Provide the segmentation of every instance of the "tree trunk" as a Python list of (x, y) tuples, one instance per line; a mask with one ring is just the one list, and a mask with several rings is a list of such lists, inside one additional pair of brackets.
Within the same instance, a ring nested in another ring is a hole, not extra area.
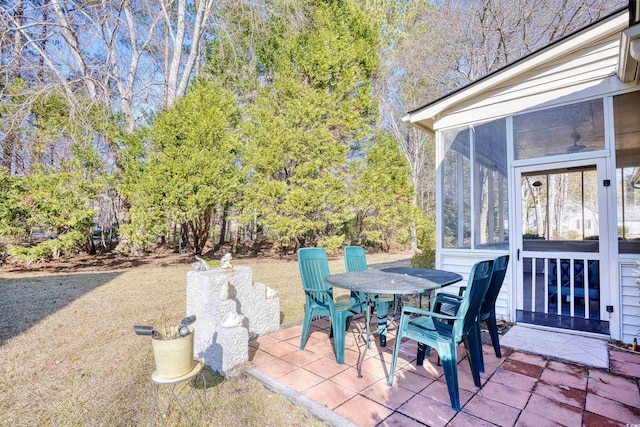
[(87, 252), (90, 255), (94, 255), (96, 254), (96, 250), (95, 245), (93, 241), (93, 234), (91, 231), (90, 234), (88, 238), (86, 246)]
[(223, 207), (222, 217), (221, 221), (221, 225), (220, 236), (218, 244), (218, 249), (224, 245), (227, 232), (228, 205), (225, 204)]
[(4, 139), (3, 148), (2, 166), (5, 167), (8, 173), (11, 174), (12, 170), (13, 151), (16, 144), (17, 136), (15, 132), (11, 131), (6, 134)]
[(180, 244), (182, 250), (183, 249), (189, 245), (189, 227), (188, 223), (183, 223), (181, 226), (181, 240)]
[[(412, 219), (410, 228), (411, 248), (411, 254), (416, 255), (418, 252), (418, 248), (417, 227), (416, 222), (415, 215), (412, 215)], [(412, 171), (412, 176), (411, 176), (413, 187), (412, 205), (417, 213), (420, 210), (416, 209), (419, 208), (418, 203), (418, 178), (416, 174), (416, 171)]]
[(204, 248), (208, 240), (210, 228), (212, 210), (210, 207), (206, 207), (202, 215), (189, 222), (193, 236), (194, 248), (194, 253), (197, 255), (201, 255)]
[[(4, 139), (2, 165), (11, 175), (14, 153), (18, 146), (19, 140), (18, 134), (14, 129), (14, 125), (10, 125), (10, 129), (7, 132)], [(21, 78), (22, 71), (22, 49), (23, 51), (22, 34), (18, 29), (13, 32), (13, 55), (11, 69), (11, 78), (14, 82)], [(23, 24), (24, 17), (23, 0), (17, 0), (15, 4), (13, 17), (16, 27), (20, 28)]]

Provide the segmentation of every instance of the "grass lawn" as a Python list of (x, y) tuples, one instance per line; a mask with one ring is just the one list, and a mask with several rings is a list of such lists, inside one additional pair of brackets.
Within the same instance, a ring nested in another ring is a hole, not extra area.
[[(164, 318), (176, 325), (185, 314), (186, 301), (186, 275), (191, 265), (173, 267), (139, 268), (66, 274), (28, 273), (7, 273), (0, 271), (0, 394), (0, 424), (13, 426), (80, 425), (130, 426), (148, 424), (148, 401), (149, 379), (154, 367), (150, 338), (135, 335), (132, 326), (136, 324), (157, 325)], [(306, 411), (267, 389), (254, 379), (244, 375), (226, 379), (212, 372), (207, 372), (207, 411), (212, 425), (259, 426), (314, 426), (323, 424)], [(302, 319), (304, 300), (296, 261), (241, 259), (233, 263), (253, 267), (254, 281), (264, 283), (278, 291), (284, 324)], [(408, 254), (375, 254), (368, 257), (369, 265), (408, 259)], [(330, 260), (331, 272), (344, 272), (342, 259)], [(194, 400), (186, 409), (195, 419), (199, 414), (198, 403)], [(170, 413), (166, 421), (170, 425), (180, 424), (176, 413)]]

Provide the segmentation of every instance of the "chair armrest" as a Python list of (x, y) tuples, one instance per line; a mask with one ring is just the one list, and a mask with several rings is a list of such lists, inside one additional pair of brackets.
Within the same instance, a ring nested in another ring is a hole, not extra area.
[(432, 311), (437, 313), (448, 314), (455, 314), (458, 310), (462, 301), (463, 297), (455, 295), (449, 294), (441, 294), (443, 293), (437, 295), (433, 302), (431, 307)]
[(440, 294), (437, 294), (434, 300), (434, 304), (439, 301), (443, 300), (446, 302), (455, 303), (459, 304), (462, 300), (464, 296), (453, 295), (455, 294), (442, 293), (438, 293)]
[(408, 307), (403, 307), (402, 312), (403, 316), (410, 313), (428, 316), (439, 319), (446, 320), (457, 320), (461, 318), (457, 316), (452, 316), (421, 309), (415, 307), (407, 306)]
[[(336, 302), (333, 295), (332, 289), (325, 290), (309, 289), (303, 289), (307, 297), (316, 302), (316, 303), (329, 305), (334, 310)], [(321, 294), (324, 298), (318, 298)], [(339, 301), (338, 304), (342, 304)]]
[(409, 313), (425, 315), (429, 315), (431, 313), (430, 311), (411, 306), (404, 306), (402, 309), (402, 314)]

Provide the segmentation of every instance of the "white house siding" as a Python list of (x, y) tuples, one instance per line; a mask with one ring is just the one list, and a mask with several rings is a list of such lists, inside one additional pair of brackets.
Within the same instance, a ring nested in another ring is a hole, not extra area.
[(625, 342), (632, 342), (633, 338), (640, 336), (640, 289), (637, 284), (637, 280), (634, 272), (637, 268), (634, 262), (624, 260), (620, 264), (621, 298), (622, 330), (622, 340)]
[[(605, 31), (592, 31), (582, 39), (580, 35), (566, 44), (560, 43), (541, 55), (546, 55), (546, 60), (541, 60), (539, 55), (515, 65), (507, 71), (509, 78), (502, 79), (499, 75), (495, 80), (501, 82), (492, 86), (491, 78), (468, 90), (473, 96), (464, 101), (464, 92), (452, 96), (451, 106), (436, 112), (437, 106), (429, 107), (415, 115), (415, 121), (434, 117), (433, 129), (438, 130), (462, 126), (509, 116), (523, 112), (609, 96), (635, 87), (633, 83), (622, 83), (616, 75), (620, 43), (620, 32), (629, 24), (626, 15), (621, 15), (612, 20)], [(623, 327), (614, 334), (629, 343), (640, 329), (640, 297), (632, 271), (635, 266), (624, 264), (618, 278), (620, 285), (620, 306), (614, 306)], [(462, 274), (466, 281), (472, 266), (477, 261), (493, 258), (500, 254), (466, 250), (444, 250), (439, 246), (438, 268)], [(515, 311), (509, 301), (514, 301), (515, 281), (511, 264), (496, 306), (498, 316), (511, 321)], [(451, 286), (447, 291), (457, 292), (457, 286)], [(430, 116), (432, 109), (435, 116)]]
[[(457, 273), (463, 276), (463, 280), (460, 282), (442, 289), (443, 292), (458, 294), (458, 289), (462, 286), (466, 286), (472, 268), (475, 263), (486, 260), (493, 259), (499, 256), (507, 254), (507, 252), (502, 252), (498, 253), (494, 252), (466, 251), (449, 251), (440, 254), (439, 261), (436, 268)], [(496, 313), (497, 317), (508, 321), (512, 321), (510, 314), (511, 312), (509, 302), (510, 301), (509, 292), (511, 288), (512, 276), (512, 262), (510, 261), (507, 273), (500, 293), (496, 302)]]
[(585, 99), (603, 96), (633, 86), (629, 84), (622, 84), (615, 74), (619, 50), (620, 36), (617, 32), (608, 35), (559, 58), (543, 64), (524, 73), (463, 104), (459, 104), (440, 114), (441, 118), (434, 123), (434, 128), (439, 129), (458, 126), (519, 113), (528, 110), (549, 107), (553, 105), (575, 102)]

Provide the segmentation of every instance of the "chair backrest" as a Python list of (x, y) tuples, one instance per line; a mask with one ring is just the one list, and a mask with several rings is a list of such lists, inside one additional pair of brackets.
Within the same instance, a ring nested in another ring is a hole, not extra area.
[(363, 247), (357, 246), (346, 246), (343, 251), (346, 270), (347, 272), (351, 272), (364, 270), (368, 269), (365, 252)]
[(509, 254), (495, 258), (494, 261), (493, 268), (489, 286), (483, 303), (481, 309), (481, 316), (489, 315), (495, 308), (495, 304), (504, 280), (509, 261)]
[(314, 300), (323, 301), (327, 296), (326, 291), (332, 291), (332, 287), (328, 285), (324, 282), (324, 278), (330, 274), (326, 251), (322, 248), (302, 248), (297, 251), (299, 269), (303, 288), (307, 294), (311, 293)]
[(476, 263), (472, 268), (466, 290), (456, 315), (463, 317), (455, 321), (453, 327), (453, 338), (458, 342), (469, 333), (479, 315), (481, 306), (487, 292), (491, 276), (494, 260), (489, 260)]

